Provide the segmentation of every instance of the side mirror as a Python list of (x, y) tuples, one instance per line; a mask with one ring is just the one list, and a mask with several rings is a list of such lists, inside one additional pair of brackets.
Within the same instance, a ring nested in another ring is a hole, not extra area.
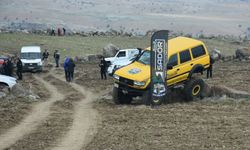
[(173, 69), (173, 65), (169, 65), (168, 63), (167, 68), (168, 69), (170, 70)]

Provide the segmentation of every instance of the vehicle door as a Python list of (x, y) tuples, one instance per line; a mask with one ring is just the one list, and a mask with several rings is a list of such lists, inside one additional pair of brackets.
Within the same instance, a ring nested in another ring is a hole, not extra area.
[(192, 62), (191, 53), (190, 55), (190, 50), (188, 49), (184, 50), (179, 52), (179, 64), (176, 68), (177, 74), (175, 78), (176, 83), (179, 82), (186, 80), (188, 76), (190, 71), (194, 64)]
[(114, 61), (122, 61), (126, 59), (127, 59), (127, 51), (119, 51), (117, 55), (116, 56), (116, 57)]
[(175, 77), (177, 76), (178, 70), (177, 72), (178, 66), (178, 53), (175, 53), (177, 54), (173, 54), (171, 57), (170, 55), (167, 66), (169, 67), (173, 67), (172, 68), (168, 68), (167, 71), (167, 81), (168, 85), (171, 85), (175, 83), (176, 81)]

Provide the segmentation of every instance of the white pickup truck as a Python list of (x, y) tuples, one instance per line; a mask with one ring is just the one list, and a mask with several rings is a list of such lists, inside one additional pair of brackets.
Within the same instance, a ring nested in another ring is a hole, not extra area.
[(142, 50), (136, 49), (121, 49), (123, 50), (119, 50), (114, 57), (105, 58), (105, 60), (109, 66), (107, 70), (107, 71), (109, 75), (113, 75), (114, 71), (123, 66), (130, 64), (136, 57), (140, 52)]

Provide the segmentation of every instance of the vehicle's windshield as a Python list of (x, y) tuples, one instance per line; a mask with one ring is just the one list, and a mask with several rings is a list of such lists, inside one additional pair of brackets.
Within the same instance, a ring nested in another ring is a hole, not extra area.
[(31, 53), (21, 53), (21, 59), (40, 59), (41, 58), (41, 54), (40, 53), (36, 53), (35, 52)]
[(137, 61), (146, 65), (149, 65), (150, 63), (150, 51), (144, 51), (139, 57)]

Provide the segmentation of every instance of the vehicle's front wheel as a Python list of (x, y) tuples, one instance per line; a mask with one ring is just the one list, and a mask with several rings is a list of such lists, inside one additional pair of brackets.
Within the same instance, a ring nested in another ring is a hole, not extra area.
[(204, 81), (202, 79), (198, 78), (199, 79), (192, 78), (185, 84), (184, 93), (185, 91), (186, 100), (191, 101), (195, 98), (201, 98), (204, 87)]
[(117, 87), (113, 87), (113, 100), (115, 104), (130, 104), (132, 100), (132, 96), (131, 96), (127, 94), (122, 93), (122, 91), (120, 91)]
[(10, 92), (10, 87), (5, 83), (0, 82), (0, 89), (2, 89), (7, 88)]
[(147, 106), (149, 106), (151, 103), (151, 99), (150, 90), (148, 90), (144, 92), (142, 98), (143, 103)]

